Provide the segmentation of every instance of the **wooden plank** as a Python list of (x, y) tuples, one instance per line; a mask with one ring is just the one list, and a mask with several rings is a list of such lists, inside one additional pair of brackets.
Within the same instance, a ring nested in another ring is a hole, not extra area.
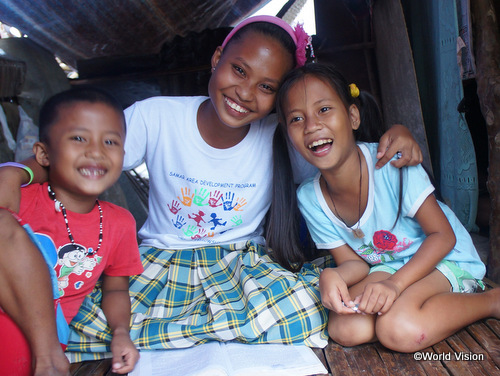
[(413, 353), (404, 353), (394, 352), (394, 358), (397, 365), (398, 371), (397, 375), (408, 375), (413, 376), (417, 375), (426, 376), (425, 372), (418, 362), (415, 361)]
[[(383, 361), (389, 375), (415, 375), (438, 376), (445, 376), (449, 375), (444, 366), (439, 361), (425, 360), (415, 360), (414, 354), (399, 354), (384, 347), (379, 343), (372, 344), (382, 361)], [(433, 348), (429, 348), (422, 351), (433, 353)]]
[(345, 354), (350, 367), (355, 375), (372, 375), (371, 371), (368, 368), (366, 364), (363, 359), (363, 353), (368, 345), (360, 345), (353, 347), (348, 347), (344, 348)]
[(498, 368), (500, 366), (500, 340), (497, 335), (490, 330), (488, 326), (483, 322), (478, 322), (468, 326), (467, 330), (471, 335), (486, 351)]
[(329, 342), (328, 346), (325, 349), (324, 353), (329, 366), (330, 371), (333, 376), (355, 376), (346, 357), (346, 353), (343, 347), (333, 342)]
[(500, 370), (491, 358), (491, 357), (480, 344), (479, 345), (467, 330), (460, 330), (456, 335), (465, 345), (471, 353), (476, 354), (484, 354), (484, 359), (479, 361), (479, 365), (483, 367), (489, 375), (500, 374)]
[(386, 376), (393, 375), (387, 369), (385, 364), (378, 352), (376, 347), (372, 344), (366, 345), (364, 350), (362, 354), (367, 368), (370, 370), (373, 375), (378, 376)]
[[(415, 360), (423, 369), (426, 375), (431, 376), (440, 376), (449, 375), (448, 371), (441, 361), (437, 360), (429, 359)], [(430, 347), (423, 350), (419, 353), (435, 354), (434, 348)], [(414, 358), (415, 359), (415, 355)]]
[(378, 355), (384, 364), (385, 367), (390, 375), (394, 375), (398, 374), (399, 370), (398, 365), (396, 361), (394, 356), (394, 352), (391, 351), (384, 347), (379, 343), (378, 342), (373, 344), (373, 346), (377, 351)]
[[(442, 341), (437, 344), (433, 346), (435, 351), (441, 358), (441, 362), (445, 364), (450, 374), (454, 376), (476, 376), (471, 371), (469, 367), (464, 362), (455, 360), (453, 354), (453, 350), (446, 341)], [(446, 358), (449, 354), (450, 358)]]
[[(99, 376), (114, 375), (111, 371), (111, 359), (107, 359), (100, 361), (88, 361), (77, 363), (71, 365), (70, 370), (71, 376)], [(71, 367), (75, 366), (73, 369)]]
[(500, 337), (500, 320), (499, 320), (491, 318), (489, 319), (484, 320), (485, 323), (497, 337)]
[[(322, 363), (329, 373), (330, 373), (330, 371), (329, 366), (324, 353), (324, 349), (320, 348), (312, 348), (313, 352), (315, 353), (318, 358)], [(315, 375), (318, 376), (320, 375)]]
[(70, 374), (73, 375), (74, 375), (82, 364), (80, 363), (71, 363), (70, 366)]
[(496, 287), (500, 287), (500, 285), (491, 280), (487, 278), (483, 278), (483, 282), (485, 285), (487, 289), (495, 288)]
[[(451, 357), (452, 361), (463, 363), (470, 371), (473, 375), (491, 375), (492, 373), (488, 372), (486, 368), (494, 369), (496, 367), (492, 361), (492, 367), (487, 367), (487, 363), (480, 360), (488, 358), (484, 350), (479, 350), (480, 347), (477, 343), (477, 347), (470, 342), (471, 347), (476, 348), (476, 351), (470, 348), (460, 337), (458, 333), (453, 335), (446, 339), (446, 341), (453, 350)], [(464, 332), (462, 329), (459, 333)]]
[(427, 141), (416, 75), (412, 53), (403, 11), (400, 0), (379, 0), (374, 2), (373, 9), (373, 27), (376, 39), (376, 46), (375, 50), (381, 88), (381, 99), (384, 118), (387, 124), (403, 124), (411, 130), (421, 149), (424, 157), (423, 165), (432, 173), (432, 168)]

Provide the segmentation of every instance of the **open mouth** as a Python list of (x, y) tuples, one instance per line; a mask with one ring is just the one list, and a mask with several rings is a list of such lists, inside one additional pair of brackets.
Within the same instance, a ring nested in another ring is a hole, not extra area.
[(86, 167), (88, 168), (81, 168), (77, 171), (79, 171), (81, 175), (88, 177), (98, 177), (102, 176), (106, 174), (106, 170), (101, 168), (92, 168)]
[(317, 140), (312, 143), (309, 146), (308, 144), (308, 148), (314, 152), (319, 152), (327, 148), (333, 144), (333, 140), (331, 139), (324, 139), (320, 140)]
[(232, 109), (242, 114), (250, 113), (248, 112), (250, 111), (242, 107), (236, 103), (230, 100), (229, 98), (225, 97), (224, 99), (227, 105)]

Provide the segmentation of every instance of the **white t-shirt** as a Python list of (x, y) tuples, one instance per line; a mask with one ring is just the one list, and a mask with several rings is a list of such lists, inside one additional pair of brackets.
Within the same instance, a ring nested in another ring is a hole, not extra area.
[(271, 201), (272, 167), (272, 139), (277, 124), (275, 116), (269, 116), (261, 121), (252, 123), (249, 132), (241, 142), (231, 148), (217, 149), (208, 145), (200, 135), (196, 120), (199, 106), (208, 97), (154, 97), (136, 103), (125, 110), (127, 124), (124, 169), (132, 169), (145, 161), (148, 169), (150, 181), (149, 202), (149, 216), (139, 233), (143, 245), (152, 246), (164, 249), (182, 249), (200, 247), (213, 244), (227, 244), (254, 240), (263, 244), (263, 221)]

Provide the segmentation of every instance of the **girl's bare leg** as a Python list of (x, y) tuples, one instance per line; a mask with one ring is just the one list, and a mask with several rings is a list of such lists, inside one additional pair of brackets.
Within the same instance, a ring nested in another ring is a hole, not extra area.
[(39, 251), (29, 238), (26, 232), (6, 210), (0, 210), (0, 306), (16, 323), (22, 331), (30, 344), (34, 365), (34, 375), (69, 375), (69, 364), (58, 341), (51, 283), (46, 263)]
[(383, 345), (393, 350), (404, 352), (414, 352), (430, 346), (446, 338), (462, 328), (478, 320), (488, 317), (495, 317), (500, 318), (500, 288), (495, 289), (485, 292), (471, 294), (467, 293), (450, 293), (450, 284), (444, 275), (435, 269), (431, 274), (407, 288), (395, 302), (389, 311), (383, 315), (377, 317), (375, 327), (376, 336)]
[[(350, 347), (365, 343), (377, 341), (375, 326), (377, 315), (367, 315), (354, 313), (351, 315), (340, 315), (330, 310), (329, 316), (328, 329), (330, 338), (334, 341), (344, 346)], [(352, 299), (361, 294), (366, 284), (386, 279), (391, 275), (384, 272), (375, 272), (370, 274), (363, 280), (349, 288), (349, 292)]]

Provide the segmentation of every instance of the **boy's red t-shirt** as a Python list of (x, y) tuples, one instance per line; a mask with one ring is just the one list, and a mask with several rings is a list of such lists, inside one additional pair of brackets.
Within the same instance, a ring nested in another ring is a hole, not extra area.
[(19, 214), (24, 223), (28, 223), (44, 246), (54, 250), (53, 266), (58, 280), (61, 306), (68, 324), (76, 314), (86, 295), (90, 293), (102, 274), (113, 276), (130, 276), (142, 273), (143, 269), (138, 250), (135, 221), (130, 212), (123, 208), (107, 202), (99, 201), (103, 212), (103, 234), (101, 246), (97, 253), (91, 255), (87, 252), (97, 249), (99, 238), (99, 212), (97, 204), (89, 214), (81, 214), (67, 211), (67, 217), (70, 229), (77, 247), (73, 246), (69, 238), (62, 212), (56, 210), (55, 202), (49, 197), (47, 183), (31, 185), (21, 189), (21, 202)]

